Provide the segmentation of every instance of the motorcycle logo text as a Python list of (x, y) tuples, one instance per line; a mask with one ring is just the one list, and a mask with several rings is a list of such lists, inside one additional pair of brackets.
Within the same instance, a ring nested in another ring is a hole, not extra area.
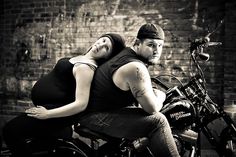
[(175, 120), (179, 120), (178, 119), (186, 117), (191, 116), (191, 113), (186, 113), (182, 111), (180, 112), (178, 112), (170, 114), (170, 118), (175, 118)]

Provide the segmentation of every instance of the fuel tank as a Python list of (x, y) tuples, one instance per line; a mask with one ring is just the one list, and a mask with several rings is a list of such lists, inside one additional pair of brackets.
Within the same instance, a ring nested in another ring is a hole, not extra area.
[(172, 128), (180, 129), (184, 129), (189, 126), (193, 124), (195, 119), (196, 115), (195, 109), (192, 103), (187, 99), (182, 97), (178, 97), (174, 99), (173, 99), (166, 104), (164, 106), (161, 111), (166, 117), (168, 120)]

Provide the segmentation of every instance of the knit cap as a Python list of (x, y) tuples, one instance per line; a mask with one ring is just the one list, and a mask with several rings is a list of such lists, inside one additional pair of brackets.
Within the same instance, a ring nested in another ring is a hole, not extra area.
[(164, 40), (165, 37), (163, 29), (158, 25), (155, 25), (151, 23), (147, 23), (147, 24), (142, 25), (139, 30), (137, 36), (138, 39), (144, 39), (148, 38), (153, 39), (159, 39)]
[(123, 50), (126, 46), (125, 47), (125, 42), (124, 38), (120, 35), (115, 33), (106, 33), (108, 34), (104, 34), (99, 38), (103, 37), (107, 37), (111, 40), (112, 44), (112, 52), (110, 57), (113, 57), (114, 56)]

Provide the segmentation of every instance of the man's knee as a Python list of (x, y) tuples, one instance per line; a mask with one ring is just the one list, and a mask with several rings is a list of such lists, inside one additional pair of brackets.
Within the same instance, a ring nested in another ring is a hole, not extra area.
[(160, 112), (157, 113), (156, 112), (153, 116), (153, 119), (155, 123), (155, 125), (161, 126), (165, 126), (169, 125), (168, 121), (165, 115)]

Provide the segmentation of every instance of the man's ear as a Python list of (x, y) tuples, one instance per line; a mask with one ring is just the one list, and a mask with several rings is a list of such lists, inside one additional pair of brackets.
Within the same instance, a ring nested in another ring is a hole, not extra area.
[(137, 38), (135, 40), (135, 44), (133, 44), (139, 46), (141, 42), (141, 40)]

